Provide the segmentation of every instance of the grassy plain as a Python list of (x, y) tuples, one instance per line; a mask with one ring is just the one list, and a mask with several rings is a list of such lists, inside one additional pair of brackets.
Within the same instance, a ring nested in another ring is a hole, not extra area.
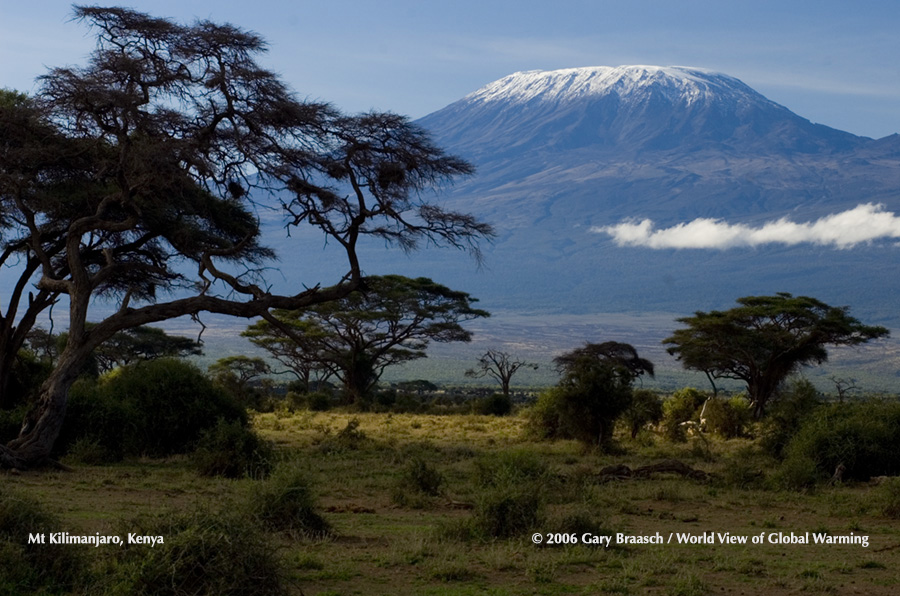
[[(282, 412), (256, 415), (253, 426), (277, 446), (282, 464), (301, 468), (334, 532), (329, 538), (315, 539), (289, 533), (271, 534), (286, 567), (292, 591), (305, 596), (359, 594), (509, 595), (522, 594), (657, 594), (675, 596), (711, 594), (896, 594), (900, 581), (900, 522), (883, 514), (881, 487), (860, 484), (825, 487), (804, 494), (772, 488), (774, 463), (758, 452), (750, 440), (695, 439), (676, 445), (647, 432), (634, 441), (622, 437), (620, 455), (604, 455), (587, 451), (574, 442), (535, 442), (527, 436), (523, 417)], [(214, 510), (237, 509), (257, 491), (262, 481), (199, 478), (186, 457), (95, 466), (73, 464), (75, 471), (5, 475), (1, 482), (33, 495), (59, 516), (69, 533), (112, 532), (122, 521), (138, 514), (203, 507)], [(517, 481), (540, 496), (539, 520), (531, 530), (511, 538), (484, 538), (466, 532), (486, 491), (481, 480), (487, 466), (505, 459), (539, 464), (540, 470)], [(749, 537), (746, 545), (712, 544), (631, 544), (607, 548), (580, 544), (547, 546), (547, 533), (638, 536), (722, 533)], [(673, 458), (713, 475), (708, 481), (668, 475), (603, 482), (599, 472), (606, 465), (625, 464), (633, 468)], [(868, 536), (868, 545), (770, 544), (769, 534), (807, 534)], [(409, 471), (414, 461), (439, 474), (440, 486), (430, 494), (419, 489)], [(86, 549), (101, 565), (105, 547), (71, 546)], [(531, 533), (542, 533), (545, 544), (534, 545)], [(762, 534), (762, 545), (748, 543)]]

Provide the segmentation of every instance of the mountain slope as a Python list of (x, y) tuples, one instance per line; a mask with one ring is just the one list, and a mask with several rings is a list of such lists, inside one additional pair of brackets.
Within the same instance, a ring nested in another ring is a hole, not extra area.
[(898, 249), (884, 242), (843, 251), (811, 245), (715, 251), (624, 248), (590, 229), (650, 217), (659, 226), (670, 226), (703, 217), (752, 224), (784, 217), (801, 222), (850, 209), (861, 203), (883, 203), (889, 211), (900, 212), (900, 135), (874, 140), (812, 123), (771, 101), (733, 77), (692, 68), (629, 66), (522, 72), (505, 77), (418, 121), (448, 150), (474, 162), (479, 172), (456, 187), (448, 198), (456, 209), (468, 210), (495, 223), (500, 234), (488, 252), (488, 275), (471, 274), (443, 255), (426, 254), (421, 270), (444, 268), (443, 283), (459, 283), (482, 298), (486, 308), (591, 312), (658, 310), (687, 313), (699, 308), (728, 308), (739, 295), (785, 291), (815, 295), (831, 303), (852, 305), (855, 312), (900, 325), (892, 297), (900, 288), (897, 276), (884, 275), (898, 264)]
[(807, 153), (843, 151), (861, 144), (860, 137), (808, 122), (781, 106), (770, 101), (733, 77), (698, 69), (676, 67), (626, 66), (521, 72), (509, 75), (422, 119), (420, 123), (451, 146), (478, 161), (489, 155), (500, 158), (526, 150), (565, 151), (586, 147), (632, 157), (643, 151), (715, 149), (719, 151), (754, 149), (757, 153), (796, 151)]

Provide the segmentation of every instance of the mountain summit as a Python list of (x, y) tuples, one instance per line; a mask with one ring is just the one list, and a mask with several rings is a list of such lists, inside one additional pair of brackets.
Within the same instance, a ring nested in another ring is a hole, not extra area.
[(858, 146), (865, 139), (821, 125), (815, 125), (765, 97), (734, 77), (698, 68), (646, 66), (599, 67), (517, 72), (491, 83), (420, 121), (447, 143), (477, 159), (483, 155), (506, 155), (530, 148), (545, 151), (567, 151), (584, 147), (603, 148), (633, 155), (645, 151), (711, 149), (769, 154), (790, 151), (809, 153), (845, 151)]
[(441, 282), (462, 287), (480, 297), (485, 305), (522, 311), (590, 312), (657, 311), (688, 313), (697, 309), (728, 308), (740, 296), (781, 292), (816, 296), (830, 303), (853, 305), (856, 312), (898, 322), (894, 297), (900, 290), (900, 277), (884, 275), (900, 262), (900, 249), (885, 241), (840, 250), (810, 243), (794, 245), (774, 244), (724, 250), (664, 249), (617, 245), (608, 234), (596, 232), (627, 222), (652, 221), (656, 228), (678, 228), (701, 218), (753, 229), (770, 221), (811, 222), (842, 213), (857, 213), (881, 204), (885, 212), (900, 213), (900, 135), (874, 140), (814, 123), (763, 96), (734, 77), (693, 67), (620, 66), (520, 72), (504, 77), (419, 120), (443, 148), (475, 163), (477, 174), (457, 185), (448, 197), (454, 208), (472, 213), (495, 224), (499, 238), (487, 251), (488, 277), (473, 276), (471, 270), (435, 262), (431, 270), (442, 270)]
[[(863, 321), (900, 327), (895, 298), (900, 292), (900, 249), (890, 240), (824, 245), (811, 240), (792, 244), (773, 242), (724, 249), (654, 248), (638, 243), (620, 245), (608, 231), (631, 222), (637, 235), (664, 228), (706, 238), (726, 224), (730, 233), (759, 229), (774, 220), (797, 238), (802, 225), (817, 221), (817, 239), (841, 229), (878, 226), (900, 211), (900, 135), (874, 140), (813, 123), (761, 95), (734, 77), (694, 68), (627, 66), (520, 72), (504, 77), (417, 121), (442, 148), (474, 163), (476, 174), (458, 182), (443, 199), (454, 210), (471, 213), (495, 226), (497, 238), (485, 248), (485, 268), (479, 273), (470, 262), (445, 251), (424, 251), (411, 260), (379, 248), (367, 254), (366, 274), (399, 273), (413, 277), (424, 275), (477, 296), (487, 310), (538, 313), (666, 312), (685, 315), (697, 310), (728, 309), (738, 297), (783, 292), (814, 296), (830, 304), (849, 305)], [(687, 226), (712, 219), (723, 225)]]

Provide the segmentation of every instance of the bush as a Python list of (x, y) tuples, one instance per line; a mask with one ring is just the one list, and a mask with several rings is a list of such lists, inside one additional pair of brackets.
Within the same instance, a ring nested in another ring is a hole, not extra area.
[(663, 418), (666, 438), (676, 441), (685, 441), (685, 433), (682, 424), (689, 421), (699, 419), (699, 410), (708, 397), (695, 388), (684, 388), (674, 392), (670, 398), (663, 403)]
[(408, 463), (403, 479), (403, 483), (405, 487), (411, 488), (416, 491), (431, 496), (438, 496), (441, 492), (442, 487), (444, 483), (444, 477), (439, 470), (431, 466), (421, 458), (414, 458)]
[(476, 476), (479, 485), (486, 487), (511, 484), (524, 484), (531, 485), (536, 492), (541, 490), (548, 477), (547, 465), (540, 459), (536, 453), (522, 450), (523, 451), (506, 451), (481, 457), (475, 462)]
[(764, 451), (777, 458), (783, 458), (785, 449), (793, 437), (797, 433), (804, 421), (810, 418), (814, 410), (820, 405), (819, 394), (810, 381), (801, 378), (793, 380), (786, 388), (779, 392), (763, 424), (763, 434), (761, 445)]
[(500, 393), (496, 393), (488, 397), (481, 399), (476, 402), (476, 410), (478, 414), (484, 415), (505, 416), (511, 413), (512, 409), (512, 401), (510, 397)]
[(622, 416), (629, 427), (632, 439), (636, 437), (641, 428), (649, 424), (658, 424), (662, 418), (663, 414), (663, 410), (662, 401), (656, 393), (647, 389), (638, 389), (633, 391), (632, 399), (631, 403)]
[(900, 519), (900, 478), (887, 478), (878, 489), (876, 499), (880, 505), (881, 513), (887, 517), (893, 519)]
[(271, 470), (274, 456), (274, 451), (269, 443), (263, 440), (254, 432), (237, 421), (230, 422), (220, 419), (215, 427), (208, 429), (201, 434), (193, 459), (200, 474), (204, 476), (222, 476), (230, 478), (248, 477), (259, 478), (267, 476)]
[(99, 465), (112, 463), (121, 459), (121, 453), (111, 452), (102, 442), (97, 439), (85, 436), (78, 439), (74, 442), (68, 450), (67, 459), (87, 465)]
[(476, 499), (476, 504), (467, 533), (482, 538), (507, 538), (519, 535), (539, 526), (543, 518), (544, 490), (548, 480), (547, 466), (535, 454), (527, 451), (512, 451), (484, 457), (476, 461), (476, 478), (481, 490)]
[(253, 520), (234, 513), (216, 513), (197, 511), (189, 514), (168, 514), (132, 520), (121, 532), (123, 536), (130, 532), (142, 535), (164, 537), (165, 543), (151, 548), (145, 545), (127, 545), (111, 552), (115, 558), (102, 582), (107, 593), (134, 596), (278, 596), (287, 593), (279, 555)]
[(62, 531), (61, 522), (34, 500), (0, 485), (0, 595), (16, 596), (29, 593), (56, 593), (73, 591), (86, 577), (87, 563), (81, 555), (81, 550), (68, 545), (48, 544), (27, 544), (28, 535), (35, 533), (49, 534)]
[(242, 407), (217, 389), (199, 369), (185, 362), (172, 359), (159, 359), (119, 368), (97, 381), (80, 380), (72, 388), (65, 422), (57, 443), (59, 449), (69, 448), (79, 438), (93, 439), (114, 456), (131, 455), (163, 456), (192, 451), (202, 432), (215, 426), (219, 419), (246, 424), (247, 416)]
[(704, 413), (707, 429), (726, 438), (734, 438), (744, 436), (752, 420), (752, 412), (749, 401), (744, 396), (735, 396), (727, 400), (716, 398), (711, 399), (707, 402)]
[(101, 388), (96, 379), (90, 378), (81, 378), (74, 383), (69, 392), (65, 419), (55, 447), (59, 453), (71, 453), (77, 443), (79, 452), (84, 446), (91, 445), (91, 450), (104, 453), (104, 459), (111, 461), (121, 460), (125, 453), (126, 438), (133, 430), (139, 413), (134, 410), (134, 405)]
[(250, 502), (251, 513), (267, 529), (278, 531), (285, 531), (311, 537), (324, 537), (331, 533), (330, 524), (317, 512), (314, 496), (303, 473), (293, 466), (283, 466), (275, 471), (269, 479), (255, 489)]
[(834, 404), (818, 408), (810, 418), (804, 422), (785, 450), (786, 457), (783, 466), (787, 468), (796, 468), (803, 462), (812, 463), (817, 479), (827, 479), (832, 475), (839, 464), (844, 466), (843, 480), (866, 480), (873, 476), (900, 474), (900, 450), (896, 449), (900, 442), (900, 402), (874, 402), (847, 404)]
[(541, 393), (534, 404), (526, 413), (526, 428), (529, 433), (539, 439), (561, 439), (572, 438), (563, 426), (560, 416), (561, 391), (557, 388), (552, 388)]
[(333, 398), (331, 394), (323, 391), (317, 391), (306, 394), (306, 407), (312, 411), (328, 411), (332, 406), (333, 402)]
[(445, 479), (439, 470), (431, 466), (421, 457), (413, 457), (407, 465), (402, 475), (398, 480), (392, 492), (392, 501), (399, 506), (420, 509), (425, 508), (429, 503), (428, 497), (440, 496)]
[(542, 499), (538, 491), (526, 484), (502, 483), (484, 490), (477, 499), (472, 521), (473, 529), (477, 535), (487, 538), (507, 538), (520, 535), (538, 527), (542, 519)]

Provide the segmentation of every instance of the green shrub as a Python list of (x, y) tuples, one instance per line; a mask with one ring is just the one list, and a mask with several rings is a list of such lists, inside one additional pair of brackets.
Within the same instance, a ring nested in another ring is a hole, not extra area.
[(784, 466), (796, 467), (801, 462), (812, 462), (819, 479), (827, 479), (833, 474), (839, 464), (844, 466), (843, 480), (865, 480), (873, 476), (900, 474), (900, 450), (896, 449), (900, 442), (900, 402), (873, 402), (846, 404), (835, 404), (819, 407), (809, 419), (805, 421), (786, 447)]
[(663, 419), (666, 437), (675, 441), (685, 441), (684, 423), (692, 420), (699, 421), (699, 410), (707, 398), (705, 394), (694, 388), (684, 388), (674, 392), (670, 398), (663, 403)]
[(526, 413), (526, 428), (529, 434), (539, 439), (564, 439), (572, 437), (563, 426), (560, 416), (561, 406), (561, 391), (557, 388), (551, 388), (539, 394), (535, 403)]
[(882, 514), (891, 519), (900, 519), (900, 478), (887, 478), (878, 489), (876, 499), (879, 503)]
[(287, 594), (285, 574), (275, 547), (267, 541), (266, 537), (254, 520), (236, 513), (197, 511), (186, 514), (165, 514), (133, 520), (120, 532), (124, 537), (128, 533), (151, 536), (163, 536), (165, 543), (152, 547), (145, 545), (127, 545), (111, 552), (114, 559), (99, 587), (109, 594), (127, 596), (276, 596)]
[(579, 537), (586, 533), (597, 536), (602, 535), (609, 535), (611, 532), (605, 527), (597, 516), (595, 512), (587, 508), (580, 508), (564, 515), (556, 521), (552, 521), (549, 525), (559, 532), (564, 533), (576, 533)]
[(778, 468), (773, 476), (773, 481), (776, 486), (780, 488), (795, 489), (802, 489), (811, 488), (822, 479), (822, 474), (818, 468), (816, 460), (811, 457), (798, 455), (784, 460)]
[(525, 483), (503, 482), (483, 490), (477, 498), (472, 521), (474, 531), (477, 535), (487, 538), (506, 538), (518, 536), (538, 527), (542, 519), (543, 502), (539, 491)]
[(623, 417), (630, 430), (631, 437), (635, 438), (640, 430), (648, 424), (658, 424), (662, 418), (663, 414), (663, 408), (661, 399), (656, 393), (647, 389), (637, 389), (633, 391), (631, 403), (625, 411)]
[(719, 477), (723, 486), (737, 488), (742, 490), (764, 488), (766, 480), (765, 470), (772, 468), (774, 463), (769, 457), (752, 447), (745, 447), (729, 454), (726, 458), (722, 473)]
[(306, 407), (312, 411), (327, 411), (333, 406), (333, 396), (329, 393), (321, 391), (317, 391), (306, 394)]
[(810, 418), (813, 412), (820, 404), (819, 393), (808, 379), (795, 379), (779, 392), (764, 421), (761, 445), (764, 451), (777, 458), (782, 458), (786, 447), (805, 421)]
[(496, 393), (488, 397), (481, 399), (476, 402), (476, 409), (477, 413), (482, 415), (505, 416), (511, 413), (513, 404), (511, 398), (501, 393)]
[(76, 440), (69, 448), (67, 454), (67, 459), (87, 465), (99, 465), (111, 463), (121, 459), (121, 453), (112, 452), (99, 440), (95, 438), (85, 436)]
[(442, 473), (430, 465), (420, 457), (414, 457), (407, 465), (402, 475), (397, 479), (391, 493), (391, 501), (399, 507), (417, 509), (424, 509), (432, 505), (433, 499), (441, 494), (445, 479)]
[(59, 449), (68, 448), (80, 438), (95, 440), (113, 456), (132, 455), (163, 456), (191, 451), (204, 430), (215, 427), (219, 419), (247, 424), (247, 416), (243, 408), (216, 388), (199, 369), (188, 363), (172, 359), (159, 359), (119, 368), (97, 381), (80, 380), (71, 389), (66, 418), (57, 444)]
[(475, 461), (476, 478), (480, 486), (485, 487), (513, 484), (530, 484), (537, 493), (548, 480), (548, 470), (546, 465), (535, 452), (524, 450), (510, 450), (484, 456)]
[(208, 429), (201, 434), (193, 459), (200, 474), (204, 476), (222, 476), (230, 478), (248, 477), (259, 478), (267, 476), (271, 470), (274, 456), (274, 451), (269, 443), (260, 438), (257, 434), (236, 420), (230, 422), (220, 419), (215, 427)]
[(411, 489), (429, 496), (438, 496), (441, 492), (445, 480), (443, 474), (438, 470), (430, 465), (424, 460), (420, 458), (413, 458), (407, 466), (401, 482), (404, 488)]
[[(87, 564), (80, 549), (67, 545), (49, 543), (49, 533), (63, 531), (61, 522), (30, 497), (20, 494), (0, 485), (0, 596), (15, 596), (32, 593), (56, 593), (72, 591), (87, 578)], [(29, 534), (45, 533), (47, 544), (28, 544)]]
[(74, 383), (69, 392), (65, 420), (54, 448), (60, 453), (70, 453), (75, 444), (92, 445), (95, 450), (102, 450), (109, 461), (119, 461), (125, 454), (125, 445), (127, 436), (133, 432), (139, 413), (135, 411), (133, 403), (119, 398), (111, 392), (102, 389), (95, 378), (81, 378)]
[(744, 396), (735, 396), (727, 400), (716, 398), (710, 399), (706, 404), (704, 415), (707, 430), (726, 438), (734, 438), (744, 436), (752, 420), (752, 410), (749, 402)]
[(310, 537), (324, 537), (331, 533), (330, 524), (318, 513), (314, 497), (304, 474), (295, 467), (286, 465), (276, 469), (269, 479), (255, 487), (250, 502), (251, 513), (267, 530), (284, 531)]
[(475, 462), (477, 483), (481, 488), (476, 498), (476, 503), (468, 530), (470, 534), (482, 538), (507, 538), (519, 535), (539, 526), (543, 518), (544, 494), (549, 477), (547, 467), (535, 453), (527, 451), (508, 451), (482, 457)]

